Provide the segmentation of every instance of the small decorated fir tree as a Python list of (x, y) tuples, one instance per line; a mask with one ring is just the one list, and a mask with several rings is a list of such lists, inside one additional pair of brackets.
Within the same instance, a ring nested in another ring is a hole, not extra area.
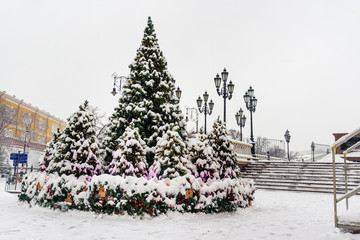
[(146, 147), (145, 143), (141, 138), (138, 132), (138, 129), (134, 127), (134, 124), (132, 124), (126, 128), (125, 132), (120, 140), (118, 150), (113, 153), (113, 160), (109, 166), (109, 173), (113, 175), (127, 176), (142, 177), (147, 177), (147, 172), (148, 166), (146, 160), (145, 151)]
[(195, 171), (194, 173), (195, 177), (201, 177), (204, 183), (210, 178), (219, 178), (220, 165), (217, 161), (217, 158), (214, 158), (214, 151), (210, 144), (208, 139), (206, 135), (204, 135), (202, 129), (201, 129), (199, 134), (197, 134), (196, 139), (190, 142), (189, 147), (189, 158), (195, 167)]
[(214, 151), (214, 158), (218, 161), (220, 165), (220, 169), (219, 174), (221, 179), (226, 178), (235, 178), (239, 176), (240, 172), (239, 166), (237, 164), (237, 160), (236, 155), (233, 151), (233, 145), (229, 136), (229, 134), (225, 126), (219, 117), (216, 122), (213, 124), (213, 128), (211, 132), (208, 137), (211, 145)]
[(46, 172), (46, 170), (54, 156), (54, 154), (56, 151), (56, 145), (58, 141), (58, 139), (61, 134), (58, 127), (57, 131), (53, 135), (53, 139), (48, 143), (46, 147), (44, 156), (43, 158), (39, 160), (39, 166), (41, 170)]
[(178, 135), (177, 128), (179, 127), (171, 127), (163, 136), (158, 142), (156, 148), (155, 156), (153, 165), (149, 168), (149, 178), (157, 177), (161, 179), (169, 178), (170, 179), (190, 173), (190, 169), (194, 169), (190, 162), (184, 157), (186, 154), (186, 146), (179, 134)]
[(89, 177), (103, 173), (102, 172), (100, 162), (98, 158), (99, 152), (98, 142), (94, 126), (94, 118), (92, 114), (88, 109), (88, 101), (85, 101), (85, 103), (79, 107), (79, 111), (75, 112), (68, 120), (68, 124), (61, 134), (59, 135), (55, 145), (55, 150), (53, 156), (53, 158), (46, 169), (47, 173), (57, 173), (60, 175), (64, 174), (69, 175), (73, 174), (77, 177), (84, 175)]

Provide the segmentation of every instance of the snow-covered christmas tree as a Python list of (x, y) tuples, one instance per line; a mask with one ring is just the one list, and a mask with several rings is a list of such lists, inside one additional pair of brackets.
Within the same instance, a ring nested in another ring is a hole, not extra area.
[(220, 164), (214, 156), (214, 151), (209, 142), (207, 135), (204, 135), (202, 129), (200, 129), (200, 133), (196, 135), (196, 139), (192, 139), (194, 140), (189, 143), (189, 158), (195, 167), (195, 171), (194, 173), (195, 177), (201, 177), (204, 183), (210, 178), (219, 178)]
[(142, 177), (147, 177), (148, 173), (147, 172), (148, 166), (146, 160), (146, 156), (145, 150), (146, 146), (144, 141), (141, 138), (138, 132), (138, 129), (134, 127), (134, 124), (132, 124), (127, 128), (119, 141), (118, 151), (113, 152), (113, 159), (109, 166), (109, 173), (113, 175), (127, 176)]
[(61, 134), (58, 137), (53, 147), (53, 156), (46, 170), (47, 173), (57, 173), (60, 175), (64, 174), (69, 175), (73, 174), (77, 177), (84, 175), (90, 177), (94, 175), (98, 175), (102, 173), (100, 162), (98, 158), (99, 154), (99, 146), (94, 126), (94, 118), (88, 107), (88, 101), (84, 101), (86, 102), (78, 108), (80, 109), (72, 115), (68, 120), (68, 124)]
[(128, 80), (123, 88), (123, 92), (122, 96), (119, 100), (119, 104), (110, 118), (110, 123), (107, 132), (107, 136), (103, 142), (103, 147), (105, 151), (104, 161), (106, 166), (113, 161), (113, 153), (117, 148), (121, 137), (124, 133), (126, 128), (132, 123), (138, 130), (139, 135), (145, 142), (147, 147), (145, 150), (148, 164), (151, 165), (153, 161), (155, 152), (155, 148), (159, 139), (170, 129), (170, 125), (177, 126), (176, 130), (181, 140), (184, 141), (186, 136), (185, 125), (181, 111), (178, 105), (178, 101), (174, 95), (175, 87), (175, 81), (167, 70), (167, 63), (159, 47), (153, 24), (150, 17), (149, 18), (140, 47), (137, 51), (134, 62), (130, 64), (130, 74)]
[[(209, 138), (200, 134), (196, 143), (192, 146), (190, 155), (186, 139), (185, 122), (178, 104), (178, 99), (174, 96), (175, 82), (167, 70), (167, 64), (159, 47), (152, 22), (149, 17), (142, 42), (134, 61), (130, 66), (130, 75), (122, 89), (123, 93), (109, 123), (102, 147), (106, 163), (105, 172), (110, 174), (102, 174), (94, 116), (90, 110), (87, 101), (68, 120), (67, 126), (62, 133), (57, 133), (49, 145), (41, 165), (45, 172), (33, 172), (25, 175), (19, 200), (25, 202), (55, 209), (75, 209), (100, 213), (156, 216), (170, 211), (216, 213), (227, 211), (231, 212), (239, 208), (251, 206), (254, 190), (253, 181), (235, 177), (239, 173), (232, 147), (225, 127), (218, 119)], [(228, 178), (225, 182), (220, 178)]]
[(156, 177), (160, 179), (170, 178), (170, 179), (190, 173), (190, 171), (193, 167), (190, 162), (183, 156), (186, 156), (186, 146), (178, 133), (177, 129), (178, 127), (173, 126), (159, 140), (156, 146), (156, 150), (153, 164), (149, 170), (149, 178)]
[(47, 144), (45, 151), (45, 153), (43, 158), (39, 160), (39, 164), (41, 171), (46, 171), (46, 170), (54, 156), (56, 149), (56, 145), (58, 141), (58, 139), (61, 134), (58, 127), (57, 132), (56, 131), (53, 135), (53, 139)]
[(229, 134), (224, 123), (218, 118), (213, 125), (213, 128), (211, 132), (208, 137), (210, 142), (210, 144), (214, 151), (214, 158), (218, 161), (220, 165), (220, 169), (219, 174), (221, 179), (226, 178), (235, 178), (239, 176), (240, 170), (237, 164), (237, 160), (236, 155), (233, 150), (233, 145), (229, 136)]

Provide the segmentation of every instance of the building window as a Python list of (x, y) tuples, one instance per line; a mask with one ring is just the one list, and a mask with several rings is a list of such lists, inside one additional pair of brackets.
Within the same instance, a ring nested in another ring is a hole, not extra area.
[(30, 114), (26, 112), (25, 111), (22, 115), (22, 124), (27, 127), (31, 127), (32, 122), (33, 118), (32, 114)]
[(38, 124), (38, 129), (41, 131), (45, 131), (46, 129), (46, 121), (45, 120), (40, 118)]
[(22, 132), (21, 135), (20, 139), (23, 141), (25, 140), (26, 133), (24, 132)]
[(52, 133), (58, 132), (57, 131), (58, 128), (59, 130), (59, 126), (58, 126), (54, 124), (52, 126)]
[(11, 129), (7, 130), (6, 131), (6, 136), (12, 138), (13, 136), (13, 130)]
[[(4, 114), (5, 118), (6, 116), (7, 121), (12, 121), (12, 120), (15, 116), (15, 109), (13, 107), (9, 107), (11, 106), (5, 104), (5, 105), (1, 106), (1, 114)], [(4, 108), (2, 107), (4, 106)]]

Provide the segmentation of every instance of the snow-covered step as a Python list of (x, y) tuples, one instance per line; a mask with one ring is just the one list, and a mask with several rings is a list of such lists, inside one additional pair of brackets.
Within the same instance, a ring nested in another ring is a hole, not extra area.
[[(274, 171), (250, 171), (242, 172), (242, 174), (251, 174), (270, 175), (287, 175), (285, 176), (297, 175), (301, 174), (302, 175), (314, 176), (325, 177), (333, 177), (333, 176), (332, 172), (328, 171), (329, 172), (318, 172), (298, 171), (278, 171), (272, 170)], [(360, 178), (360, 172), (359, 174), (353, 173), (347, 173), (348, 178), (349, 177), (356, 178)], [(344, 178), (345, 176), (345, 174), (336, 173), (336, 177)]]
[[(304, 192), (308, 192), (325, 193), (333, 193), (333, 190), (319, 189), (311, 188), (307, 189), (299, 188), (295, 188), (279, 187), (265, 186), (260, 189), (273, 190), (291, 191)], [(345, 192), (340, 191), (337, 193), (344, 194)]]
[[(278, 182), (274, 181), (264, 182), (255, 181), (255, 186), (274, 186), (293, 187), (313, 188), (324, 189), (333, 189), (333, 185), (331, 184), (323, 183), (323, 182), (320, 184), (309, 183), (299, 182)], [(337, 184), (337, 189), (344, 190), (345, 190), (345, 185), (343, 184)], [(350, 190), (355, 188), (359, 185), (350, 184), (352, 185), (348, 185), (348, 190)]]
[[(250, 177), (254, 178), (261, 177), (266, 177), (289, 178), (289, 179), (293, 178), (302, 179), (324, 179), (331, 180), (334, 178), (332, 177), (334, 176), (325, 174), (317, 175), (307, 174), (295, 173), (289, 174), (285, 173), (281, 174), (277, 173), (278, 174), (264, 173), (244, 173), (243, 172), (242, 177)], [(349, 181), (360, 181), (360, 180), (359, 176), (350, 176), (348, 175), (347, 177)], [(336, 176), (336, 179), (342, 181), (345, 179), (345, 176)]]
[[(246, 178), (251, 178), (259, 180), (273, 180), (271, 179), (277, 180), (296, 181), (311, 181), (318, 182), (322, 181), (326, 182), (330, 182), (332, 183), (333, 178), (331, 177), (315, 177), (295, 176), (291, 177), (287, 176), (283, 176), (265, 175), (261, 175), (261, 176), (254, 174), (246, 174), (242, 176)], [(357, 179), (350, 178), (349, 181), (355, 184), (358, 183), (360, 183), (360, 179), (359, 178), (355, 178)], [(345, 178), (341, 178), (337, 177), (336, 180), (338, 182), (344, 182)]]
[[(317, 186), (317, 185), (322, 186), (333, 186), (333, 184), (329, 182), (321, 181), (311, 181), (307, 180), (299, 182), (300, 181), (288, 181), (284, 183), (283, 181), (277, 180), (260, 180), (258, 179), (254, 182), (258, 185), (263, 184), (267, 184), (272, 183), (277, 184), (282, 183), (280, 184), (285, 184), (300, 185), (300, 184), (304, 185), (308, 185)], [(354, 188), (359, 186), (358, 184), (350, 183), (352, 184), (348, 184), (348, 188)], [(337, 183), (337, 186), (341, 187), (345, 187), (345, 183)]]
[[(317, 192), (322, 192), (333, 193), (333, 167), (332, 163), (292, 162), (272, 162), (264, 161), (262, 162), (257, 162), (250, 164), (242, 171), (241, 176), (245, 178), (249, 178), (254, 179), (256, 187), (260, 189), (285, 190), (292, 191)], [(360, 184), (360, 164), (356, 163), (348, 163), (347, 167), (348, 189), (350, 190)], [(345, 178), (344, 165), (341, 163), (337, 163), (335, 168), (337, 185), (337, 191), (341, 192), (345, 192)]]
[[(272, 165), (268, 166), (267, 165), (266, 169), (295, 169), (312, 170), (332, 170), (332, 167), (321, 167), (311, 166), (307, 167), (293, 166), (288, 166), (286, 167), (282, 166), (276, 167), (278, 166), (270, 166)], [(264, 169), (264, 166), (260, 166), (261, 165), (257, 166), (250, 166), (248, 167), (255, 170), (259, 170)], [(359, 172), (360, 170), (360, 168), (356, 167), (350, 167), (352, 168), (347, 168), (347, 171), (355, 171)], [(335, 170), (338, 171), (344, 171), (344, 168), (336, 167)]]

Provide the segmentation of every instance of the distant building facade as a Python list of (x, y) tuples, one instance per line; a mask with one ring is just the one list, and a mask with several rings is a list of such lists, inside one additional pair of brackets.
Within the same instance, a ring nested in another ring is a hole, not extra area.
[[(358, 134), (345, 143), (340, 146), (336, 148), (336, 154), (344, 154), (342, 153), (348, 149), (348, 148), (352, 146), (356, 143), (360, 141), (360, 134)], [(333, 134), (335, 138), (335, 142), (343, 136), (347, 134), (348, 133), (333, 133)], [(347, 159), (353, 161), (360, 161), (360, 157), (354, 157), (348, 156)], [(357, 149), (359, 152), (360, 150), (359, 148), (359, 150)]]
[(8, 114), (12, 119), (11, 123), (4, 127), (4, 134), (6, 139), (10, 146), (19, 148), (23, 148), (26, 143), (28, 148), (35, 150), (44, 150), (48, 142), (53, 138), (53, 134), (59, 129), (61, 132), (65, 127), (65, 121), (56, 117), (25, 102), (13, 96), (8, 95), (5, 91), (0, 91), (0, 105), (3, 105), (6, 114)]

